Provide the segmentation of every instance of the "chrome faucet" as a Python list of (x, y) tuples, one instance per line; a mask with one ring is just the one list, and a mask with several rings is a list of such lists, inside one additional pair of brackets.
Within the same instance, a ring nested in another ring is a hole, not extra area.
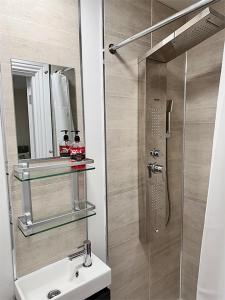
[(156, 174), (164, 172), (163, 171), (163, 166), (156, 163), (151, 163), (147, 165), (149, 172), (149, 177), (152, 177), (152, 174)]
[(83, 256), (84, 259), (83, 264), (84, 267), (90, 267), (92, 265), (91, 252), (91, 242), (90, 240), (86, 240), (82, 243), (84, 244), (80, 246), (76, 249), (82, 249), (68, 256), (69, 260), (71, 261), (76, 258), (80, 256)]

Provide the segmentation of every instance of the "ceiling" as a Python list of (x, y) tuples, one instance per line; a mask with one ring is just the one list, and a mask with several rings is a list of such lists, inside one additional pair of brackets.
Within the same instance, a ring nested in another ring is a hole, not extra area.
[(180, 10), (190, 5), (199, 1), (200, 0), (158, 0), (162, 3), (164, 3), (164, 4), (177, 10)]

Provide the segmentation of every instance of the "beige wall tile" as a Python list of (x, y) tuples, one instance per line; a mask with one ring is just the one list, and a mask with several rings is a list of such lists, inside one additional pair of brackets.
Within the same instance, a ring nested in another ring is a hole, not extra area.
[(109, 235), (109, 239), (108, 244), (109, 248), (115, 247), (132, 239), (138, 239), (139, 235), (139, 221), (137, 221), (133, 223), (129, 223), (114, 230), (110, 231)]
[(184, 181), (184, 195), (187, 197), (194, 198), (192, 199), (207, 201), (208, 186), (209, 180), (210, 165), (206, 164), (203, 165), (195, 163), (191, 163), (185, 162)]
[(194, 276), (187, 276), (184, 272), (184, 275), (182, 275), (182, 299), (187, 300), (192, 300), (196, 299), (197, 283), (197, 278)]
[[(185, 127), (185, 163), (190, 164), (188, 163), (199, 164), (203, 164), (206, 162), (210, 163), (211, 158), (212, 148), (214, 129), (214, 126), (215, 118), (213, 123), (187, 123)], [(205, 110), (200, 114), (203, 115), (205, 111)], [(189, 114), (188, 110), (186, 114)]]
[[(147, 249), (143, 250), (145, 246), (139, 240), (138, 175), (138, 153), (138, 65), (137, 61), (138, 57), (148, 50), (150, 46), (150, 35), (119, 50), (117, 55), (112, 55), (106, 51), (105, 63), (106, 93), (106, 123), (107, 155), (107, 173), (109, 232), (109, 261), (112, 268), (112, 298), (116, 300), (128, 299), (148, 299), (148, 266)], [(138, 1), (130, 0), (122, 1), (113, 0), (105, 2), (105, 48), (107, 49), (109, 43), (116, 43), (139, 31), (144, 29), (150, 26), (151, 14), (151, 0), (145, 0)]]
[(151, 289), (154, 285), (154, 283), (159, 281), (160, 280), (164, 277), (174, 272), (179, 269), (179, 265), (180, 263), (179, 259), (176, 258), (180, 256), (180, 242), (174, 241), (176, 242), (169, 246), (165, 249), (161, 251), (158, 251), (158, 253), (152, 254), (150, 257), (151, 268), (150, 269), (150, 296), (151, 294)]
[(187, 81), (187, 88), (188, 92), (187, 96), (186, 115), (186, 123), (215, 123), (216, 105), (216, 100), (218, 95), (220, 74), (220, 68), (214, 72), (202, 74), (195, 76), (191, 78)]
[[(149, 0), (144, 0), (137, 2), (130, 0), (125, 0), (121, 2), (115, 0), (111, 0), (106, 6), (105, 13), (106, 11), (106, 33), (113, 32), (118, 35), (118, 34), (126, 34), (128, 37), (136, 32), (137, 33), (145, 29), (148, 21), (150, 24), (150, 16), (151, 6)], [(148, 36), (144, 38), (148, 40)]]
[(144, 274), (141, 270), (139, 273), (135, 273), (133, 277), (129, 280), (130, 281), (123, 286), (123, 287), (116, 290), (112, 290), (112, 294), (111, 295), (112, 299), (123, 300), (121, 299), (140, 300), (144, 300), (148, 299), (148, 278), (145, 273)]
[(151, 286), (150, 290), (151, 298), (149, 299), (154, 300), (160, 300), (164, 299), (169, 300), (175, 300), (179, 299), (179, 269), (178, 269), (173, 272), (172, 272), (165, 276), (160, 280), (158, 282), (154, 283), (154, 286)]
[[(125, 299), (133, 297), (133, 290), (137, 290), (141, 287), (145, 286), (145, 295), (147, 295), (148, 287), (148, 251), (147, 246), (140, 243), (137, 238), (131, 240), (109, 249), (109, 262), (112, 269), (112, 295), (118, 295), (118, 298), (114, 299)], [(124, 290), (126, 294), (125, 298), (121, 295), (116, 293), (120, 290)], [(130, 284), (132, 281), (132, 289)]]
[[(152, 25), (157, 23), (162, 20), (174, 14), (175, 10), (163, 4), (156, 0), (152, 0)], [(152, 46), (156, 45), (159, 42), (181, 26), (185, 22), (185, 18), (181, 20), (177, 21), (170, 24), (170, 25), (158, 30), (152, 34)]]
[(108, 219), (109, 224), (108, 226), (109, 232), (113, 231), (128, 224), (133, 223), (138, 221), (138, 204), (136, 200), (137, 200), (138, 195), (138, 191), (137, 189), (135, 190), (131, 190), (127, 192), (118, 194), (113, 196), (108, 197), (108, 208), (109, 212)]

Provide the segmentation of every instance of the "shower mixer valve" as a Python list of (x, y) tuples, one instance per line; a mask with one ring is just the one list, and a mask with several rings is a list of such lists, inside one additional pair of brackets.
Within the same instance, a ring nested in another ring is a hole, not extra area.
[(156, 163), (151, 163), (146, 167), (148, 167), (149, 173), (149, 177), (152, 177), (152, 174), (156, 174), (164, 172), (163, 171), (163, 166)]
[(150, 151), (150, 155), (155, 158), (158, 158), (160, 155), (160, 150), (154, 148), (154, 149)]

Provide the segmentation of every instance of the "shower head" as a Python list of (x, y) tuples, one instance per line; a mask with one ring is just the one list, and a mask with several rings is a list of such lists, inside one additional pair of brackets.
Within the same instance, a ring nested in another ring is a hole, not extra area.
[(166, 63), (170, 61), (194, 47), (215, 34), (221, 30), (225, 28), (225, 16), (221, 14), (210, 8), (206, 8), (166, 38), (155, 46), (149, 51), (145, 55), (140, 61), (147, 58), (153, 60), (160, 62)]
[(166, 109), (167, 114), (172, 112), (173, 106), (173, 100), (167, 100)]

